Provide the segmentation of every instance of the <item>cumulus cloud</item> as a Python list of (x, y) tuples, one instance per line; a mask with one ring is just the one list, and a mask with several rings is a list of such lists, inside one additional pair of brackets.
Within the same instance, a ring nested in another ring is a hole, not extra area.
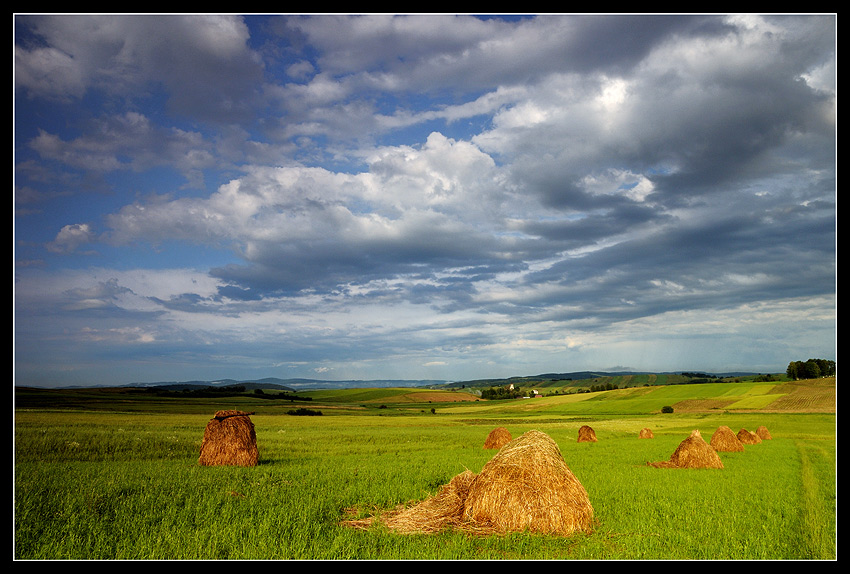
[(85, 245), (91, 242), (95, 239), (93, 232), (88, 224), (73, 224), (64, 226), (59, 232), (53, 241), (47, 244), (47, 250), (54, 253), (65, 253), (77, 250), (80, 246)]

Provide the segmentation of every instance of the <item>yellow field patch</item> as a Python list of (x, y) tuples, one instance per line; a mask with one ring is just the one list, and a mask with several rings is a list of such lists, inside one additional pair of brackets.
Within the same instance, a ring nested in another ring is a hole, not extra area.
[(450, 402), (467, 402), (480, 400), (479, 398), (468, 393), (464, 392), (440, 391), (416, 391), (408, 393), (401, 394), (391, 397), (386, 397), (370, 402), (401, 403), (416, 403), (437, 402), (441, 403)]
[(731, 404), (726, 407), (731, 410), (736, 409), (763, 409), (775, 401), (784, 396), (785, 395), (759, 395), (757, 396), (749, 396), (742, 399)]

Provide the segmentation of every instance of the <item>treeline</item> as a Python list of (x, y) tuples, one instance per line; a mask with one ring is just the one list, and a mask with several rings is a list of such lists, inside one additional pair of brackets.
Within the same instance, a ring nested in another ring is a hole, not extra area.
[(299, 416), (322, 416), (323, 414), (321, 411), (308, 409), (302, 407), (302, 408), (287, 411), (286, 415)]
[(788, 366), (786, 372), (787, 377), (794, 380), (809, 379), (832, 376), (836, 376), (836, 362), (831, 360), (819, 359), (810, 359), (806, 361), (791, 361)]
[(593, 385), (590, 387), (589, 392), (596, 392), (608, 390), (614, 390), (618, 389), (618, 385), (617, 385), (610, 382), (606, 383), (597, 385)]
[(254, 392), (255, 396), (260, 398), (277, 400), (302, 401), (311, 401), (313, 397), (305, 397), (287, 393), (273, 393), (267, 394), (261, 389), (256, 389)]

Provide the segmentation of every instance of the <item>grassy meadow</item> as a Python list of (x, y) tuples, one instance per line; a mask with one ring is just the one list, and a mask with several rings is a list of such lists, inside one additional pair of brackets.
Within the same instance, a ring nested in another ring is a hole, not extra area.
[[(164, 398), (123, 389), (49, 390), (17, 389), (14, 428), (14, 558), (20, 560), (163, 560), (167, 559), (436, 560), (565, 559), (600, 560), (836, 560), (836, 450), (835, 379), (795, 383), (718, 383), (638, 387), (582, 394), (559, 394), (533, 399), (482, 401), (463, 391), (430, 391), (422, 389), (361, 389), (299, 393), (312, 399), (304, 404), (258, 398), (250, 394), (225, 398)], [(477, 473), (496, 451), (481, 448), (489, 432), (501, 425), (515, 437), (535, 428), (557, 441), (566, 462), (587, 491), (595, 513), (592, 533), (563, 537), (518, 533), (502, 536), (476, 536), (449, 531), (432, 534), (398, 534), (378, 525), (363, 531), (343, 522), (425, 499), (466, 469)], [(261, 461), (257, 467), (203, 467), (196, 464), (205, 425), (220, 408), (252, 411)], [(719, 425), (752, 430), (764, 424), (774, 437), (735, 453), (720, 453), (724, 469), (657, 469), (646, 463), (667, 459), (692, 429), (699, 429), (707, 442)], [(599, 442), (577, 443), (578, 427), (592, 425)], [(287, 413), (302, 406), (322, 416), (294, 416)], [(639, 430), (652, 428), (655, 439), (638, 439)], [(660, 413), (669, 404), (675, 412)]]

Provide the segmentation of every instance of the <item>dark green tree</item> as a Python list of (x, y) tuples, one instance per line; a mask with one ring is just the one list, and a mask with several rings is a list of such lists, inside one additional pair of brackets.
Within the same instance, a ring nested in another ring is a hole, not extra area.
[(806, 361), (791, 361), (786, 370), (786, 374), (789, 379), (797, 380), (833, 376), (836, 374), (836, 365), (835, 361), (822, 359), (810, 359)]

